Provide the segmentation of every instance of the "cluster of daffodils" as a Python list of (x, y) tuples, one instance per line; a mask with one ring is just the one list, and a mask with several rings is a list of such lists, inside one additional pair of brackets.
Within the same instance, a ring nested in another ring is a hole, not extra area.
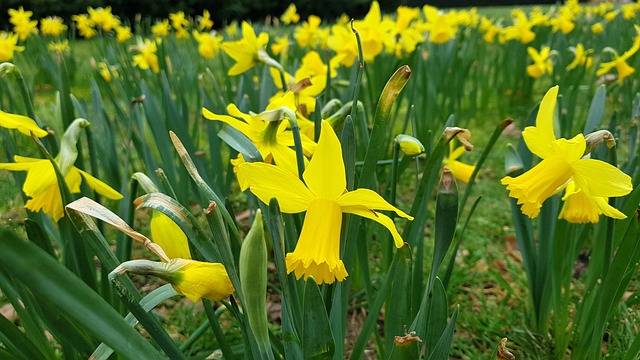
[[(256, 62), (265, 61), (275, 56), (285, 60), (293, 45), (304, 51), (332, 51), (332, 63), (350, 68), (357, 59), (358, 51), (351, 26), (359, 32), (366, 62), (373, 62), (377, 58), (390, 55), (404, 59), (421, 47), (429, 51), (443, 51), (437, 47), (443, 44), (471, 41), (477, 37), (503, 51), (510, 49), (512, 43), (526, 44), (530, 63), (525, 73), (534, 78), (553, 75), (555, 66), (561, 65), (565, 71), (588, 70), (594, 63), (594, 56), (600, 61), (595, 75), (600, 76), (614, 72), (620, 85), (635, 71), (629, 60), (638, 50), (640, 35), (632, 42), (602, 48), (600, 37), (606, 36), (609, 26), (619, 31), (620, 26), (632, 28), (637, 23), (638, 3), (615, 6), (607, 1), (594, 6), (582, 6), (575, 0), (568, 0), (564, 5), (545, 12), (538, 6), (527, 13), (520, 9), (513, 10), (509, 18), (492, 18), (479, 14), (476, 9), (443, 11), (429, 5), (419, 8), (399, 6), (394, 14), (382, 14), (378, 2), (374, 0), (364, 19), (350, 23), (346, 13), (333, 25), (313, 14), (302, 20), (293, 3), (279, 18), (280, 25), (270, 28), (272, 33), (263, 32), (253, 39), (247, 22), (240, 26), (233, 22), (220, 31), (213, 30), (214, 25), (208, 10), (193, 18), (181, 11), (169, 14), (168, 18), (158, 20), (152, 25), (149, 39), (137, 39), (130, 49), (133, 53), (132, 63), (143, 70), (159, 71), (152, 58), (163, 38), (171, 36), (197, 46), (199, 54), (206, 59), (213, 59), (223, 50), (237, 62), (229, 72), (232, 76), (239, 74)], [(22, 51), (28, 38), (39, 31), (43, 36), (60, 37), (69, 27), (60, 18), (54, 17), (31, 21), (31, 12), (21, 8), (9, 10), (11, 29), (0, 34), (0, 61), (10, 61), (16, 52)], [(89, 39), (98, 36), (111, 36), (121, 43), (133, 42), (132, 30), (113, 14), (110, 7), (96, 8), (89, 7), (86, 13), (72, 16), (77, 37)], [(240, 28), (243, 37), (238, 38)], [(274, 40), (269, 44), (270, 34)], [(589, 37), (579, 36), (586, 33)]]
[(544, 201), (553, 195), (564, 190), (563, 205), (559, 217), (573, 223), (597, 223), (601, 214), (616, 219), (622, 219), (627, 216), (608, 204), (608, 198), (624, 196), (630, 193), (632, 189), (631, 177), (612, 165), (598, 159), (590, 159), (587, 150), (587, 143), (583, 134), (579, 134), (571, 139), (555, 138), (553, 122), (558, 86), (548, 91), (541, 102), (535, 125), (525, 128), (522, 135), (530, 151), (542, 160), (534, 167), (525, 173), (514, 178), (510, 176), (505, 177), (500, 181), (509, 191), (509, 196), (516, 199), (523, 213), (532, 218), (537, 217)]

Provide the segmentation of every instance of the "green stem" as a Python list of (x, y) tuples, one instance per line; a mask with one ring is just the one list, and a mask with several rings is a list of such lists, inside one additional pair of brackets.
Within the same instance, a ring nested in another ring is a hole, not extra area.
[[(359, 67), (354, 88), (354, 92), (352, 102), (352, 104), (357, 104), (358, 96), (361, 85), (364, 68), (364, 60), (362, 43), (361, 38), (359, 33), (353, 26), (353, 18), (350, 23), (351, 25), (351, 30), (355, 35), (357, 43), (358, 49), (358, 61)], [(356, 106), (352, 106), (351, 116), (355, 123), (356, 115)]]
[[(212, 329), (220, 347), (225, 359), (235, 359), (233, 352), (231, 348), (225, 338), (221, 328), (219, 324), (218, 319), (219, 314), (225, 309), (225, 307), (221, 307), (214, 312), (211, 302), (206, 299), (202, 300), (204, 306), (205, 312), (207, 316), (208, 322), (202, 323), (201, 328), (206, 326), (204, 325), (211, 325), (211, 329)], [(184, 346), (180, 348), (183, 350), (198, 338), (205, 331), (196, 336), (200, 328), (182, 345)]]

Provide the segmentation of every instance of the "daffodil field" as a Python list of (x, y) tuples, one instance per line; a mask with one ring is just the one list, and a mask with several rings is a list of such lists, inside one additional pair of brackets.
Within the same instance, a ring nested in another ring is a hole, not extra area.
[[(450, 9), (398, 7), (395, 13), (383, 14), (375, 0), (364, 18), (322, 19), (314, 14), (302, 19), (293, 3), (283, 14), (265, 14), (265, 21), (214, 24), (208, 10), (200, 14), (170, 13), (166, 19), (122, 19), (108, 7), (92, 8), (67, 20), (57, 17), (34, 19), (29, 8), (8, 9), (9, 23), (0, 24), (0, 180), (0, 297), (0, 359), (283, 359), (637, 359), (640, 355), (640, 277), (640, 212), (638, 124), (640, 109), (640, 2), (583, 4), (571, 0), (554, 6), (498, 9)], [(469, 265), (470, 249), (490, 246), (497, 260)], [(167, 319), (185, 312), (202, 314), (199, 324), (183, 327)], [(491, 276), (492, 295), (474, 274), (482, 263)], [(490, 233), (510, 246), (492, 244), (480, 234)]]

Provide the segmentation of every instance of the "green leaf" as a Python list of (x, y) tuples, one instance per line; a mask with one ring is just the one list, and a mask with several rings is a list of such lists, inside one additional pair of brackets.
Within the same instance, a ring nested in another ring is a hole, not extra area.
[[(140, 305), (147, 313), (164, 301), (170, 298), (178, 295), (170, 284), (166, 284), (154, 290), (143, 298), (140, 302)], [(104, 343), (101, 343), (95, 350), (91, 356), (94, 360), (106, 360), (113, 354), (114, 350)], [(124, 319), (132, 328), (139, 322), (131, 312)]]
[(46, 359), (45, 355), (38, 351), (38, 349), (19, 329), (6, 318), (0, 315), (0, 341), (6, 349), (16, 356), (27, 359)]
[(447, 359), (449, 355), (452, 340), (454, 332), (455, 324), (459, 310), (459, 306), (456, 307), (448, 324), (438, 341), (434, 350), (430, 355), (429, 360)]
[(426, 354), (431, 354), (435, 351), (437, 344), (445, 332), (445, 328), (447, 327), (447, 320), (448, 304), (446, 291), (439, 277), (435, 279), (432, 295), (428, 301), (426, 310), (427, 314), (426, 323), (426, 332), (422, 332), (420, 327), (416, 328), (417, 335), (425, 341)]
[(606, 99), (606, 88), (603, 83), (597, 90), (593, 98), (590, 106), (589, 111), (583, 132), (585, 135), (599, 129), (602, 118), (603, 117)]
[(303, 304), (303, 320), (302, 339), (304, 359), (332, 359), (335, 349), (335, 345), (324, 302), (318, 286), (312, 277), (306, 283)]
[(378, 161), (384, 154), (390, 139), (390, 135), (393, 131), (393, 122), (389, 121), (392, 107), (396, 99), (408, 81), (411, 74), (410, 68), (406, 65), (401, 67), (394, 73), (385, 86), (378, 101), (374, 118), (374, 122), (370, 140), (368, 145), (360, 178), (358, 185), (359, 188), (371, 188), (374, 183), (375, 169)]
[[(32, 244), (24, 242), (11, 233), (0, 229), (0, 245), (3, 250), (0, 254), (0, 268), (11, 273), (24, 284), (28, 284), (30, 290), (36, 297), (45, 299), (63, 315), (85, 330), (87, 334), (94, 336), (117, 350), (119, 354), (129, 358), (140, 359), (152, 357), (157, 358), (162, 357), (155, 348), (136, 331), (129, 326), (112, 307), (107, 304), (103, 299), (69, 271), (58, 263), (47, 254)], [(14, 271), (17, 269), (30, 269), (30, 271)]]
[[(410, 325), (412, 312), (411, 309), (411, 296), (412, 292), (411, 285), (411, 249), (409, 245), (405, 243), (403, 247), (397, 250), (396, 256), (397, 260), (396, 269), (393, 274), (393, 278), (391, 290), (392, 296), (388, 299), (388, 303), (385, 324), (386, 349), (391, 349), (394, 345), (394, 337), (403, 335), (408, 325)], [(422, 269), (418, 269), (415, 271), (422, 271)]]

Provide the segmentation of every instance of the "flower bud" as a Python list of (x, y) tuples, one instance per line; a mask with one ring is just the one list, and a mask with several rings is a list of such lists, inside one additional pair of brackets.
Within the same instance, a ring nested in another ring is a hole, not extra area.
[(400, 134), (395, 137), (394, 141), (398, 144), (405, 155), (413, 157), (417, 156), (423, 153), (425, 149), (422, 143), (417, 139), (411, 136), (404, 134)]

